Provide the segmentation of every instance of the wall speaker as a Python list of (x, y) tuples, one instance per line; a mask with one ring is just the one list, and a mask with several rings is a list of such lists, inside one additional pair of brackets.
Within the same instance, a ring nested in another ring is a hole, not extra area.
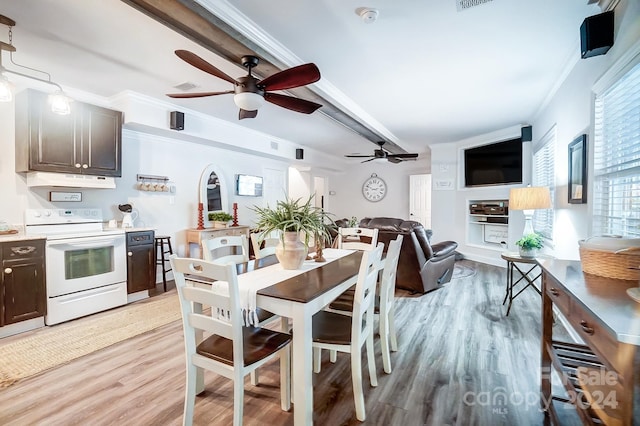
[(299, 148), (297, 149), (296, 150), (296, 159), (298, 160), (302, 160), (304, 157), (304, 153), (303, 149)]
[(184, 113), (179, 111), (172, 111), (170, 114), (170, 128), (174, 130), (179, 130), (179, 131), (184, 129)]
[(525, 126), (521, 128), (521, 138), (522, 142), (527, 142), (532, 141), (532, 126)]
[(584, 20), (580, 28), (581, 46), (581, 57), (584, 58), (606, 54), (609, 49), (614, 45), (614, 11), (612, 10), (607, 12), (589, 17)]

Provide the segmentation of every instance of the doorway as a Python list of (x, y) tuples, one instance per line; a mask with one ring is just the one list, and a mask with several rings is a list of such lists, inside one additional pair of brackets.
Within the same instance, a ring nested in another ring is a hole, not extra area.
[(410, 220), (416, 221), (422, 224), (426, 230), (431, 228), (431, 200), (432, 178), (431, 174), (419, 174), (417, 175), (410, 175), (410, 197), (409, 216)]

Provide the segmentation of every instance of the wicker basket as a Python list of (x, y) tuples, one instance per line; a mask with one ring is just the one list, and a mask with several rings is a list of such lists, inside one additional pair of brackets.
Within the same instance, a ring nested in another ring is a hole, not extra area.
[(638, 270), (640, 266), (640, 248), (636, 247), (630, 248), (625, 251), (608, 251), (591, 249), (580, 244), (579, 250), (582, 267), (583, 272), (590, 274), (611, 278), (638, 281), (640, 274)]

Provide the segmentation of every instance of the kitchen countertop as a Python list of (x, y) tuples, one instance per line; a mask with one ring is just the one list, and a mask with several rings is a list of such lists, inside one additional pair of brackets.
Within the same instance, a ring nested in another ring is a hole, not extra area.
[(0, 243), (7, 242), (21, 241), (41, 239), (46, 239), (46, 235), (27, 235), (21, 230), (17, 233), (0, 235)]

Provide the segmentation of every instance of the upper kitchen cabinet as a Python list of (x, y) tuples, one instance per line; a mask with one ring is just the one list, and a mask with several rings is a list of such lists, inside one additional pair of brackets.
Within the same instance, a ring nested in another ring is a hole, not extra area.
[(16, 97), (16, 172), (39, 171), (81, 174), (117, 177), (121, 177), (122, 116), (121, 112), (76, 101), (71, 104), (71, 114), (61, 115), (52, 112), (48, 102), (48, 94), (27, 89)]

